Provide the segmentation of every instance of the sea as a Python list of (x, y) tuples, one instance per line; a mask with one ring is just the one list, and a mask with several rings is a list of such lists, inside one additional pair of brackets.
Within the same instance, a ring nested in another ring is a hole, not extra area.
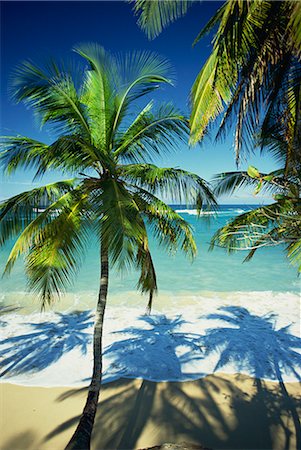
[[(168, 255), (152, 239), (150, 243), (157, 274), (159, 292), (154, 298), (151, 315), (145, 315), (148, 297), (138, 293), (136, 287), (139, 274), (134, 271), (120, 273), (115, 270), (110, 271), (109, 294), (104, 323), (103, 342), (103, 384), (121, 378), (141, 378), (154, 381), (181, 381), (199, 379), (216, 372), (233, 374), (243, 373), (256, 378), (285, 382), (301, 380), (300, 297), (300, 282), (295, 267), (290, 266), (283, 247), (264, 248), (259, 250), (250, 262), (242, 263), (247, 253), (241, 252), (229, 255), (221, 248), (208, 252), (211, 237), (216, 230), (241, 213), (253, 209), (254, 205), (221, 205), (215, 215), (209, 214), (197, 217), (195, 209), (179, 205), (172, 205), (193, 226), (199, 254), (192, 263), (183, 254)], [(93, 358), (92, 344), (94, 312), (97, 299), (99, 279), (99, 251), (96, 240), (91, 235), (91, 243), (77, 277), (58, 302), (41, 312), (39, 299), (27, 290), (22, 259), (18, 262), (11, 275), (1, 280), (2, 313), (0, 317), (0, 327), (3, 339), (0, 345), (0, 378), (11, 383), (33, 386), (84, 386), (90, 381)], [(1, 252), (1, 271), (10, 252), (12, 241)]]
[[(251, 293), (259, 298), (271, 293), (300, 293), (300, 280), (297, 273), (297, 268), (290, 265), (283, 246), (260, 248), (250, 262), (242, 262), (247, 254), (244, 250), (229, 255), (223, 248), (216, 248), (212, 251), (208, 251), (211, 238), (215, 231), (240, 214), (256, 207), (256, 205), (220, 205), (216, 213), (204, 214), (198, 217), (194, 208), (181, 205), (171, 205), (192, 225), (198, 250), (197, 258), (192, 262), (180, 251), (176, 254), (167, 254), (165, 249), (158, 246), (154, 239), (149, 240), (157, 275), (158, 293), (154, 300), (154, 307), (163, 312), (170, 308), (185, 308), (185, 304), (191, 299), (206, 297), (237, 295), (237, 293)], [(60, 311), (94, 309), (99, 285), (99, 251), (96, 238), (92, 237), (81, 267), (71, 285), (67, 287), (66, 293), (50, 308)], [(0, 298), (3, 306), (18, 306), (22, 314), (39, 310), (40, 306), (38, 298), (28, 291), (22, 258), (20, 259), (9, 276), (4, 276), (0, 282)], [(128, 307), (144, 307), (147, 303), (147, 297), (137, 293), (137, 282), (140, 274), (134, 270), (119, 272), (111, 269), (109, 286), (109, 301), (112, 305)], [(14, 242), (9, 242), (0, 252), (0, 272), (3, 272), (4, 266)]]

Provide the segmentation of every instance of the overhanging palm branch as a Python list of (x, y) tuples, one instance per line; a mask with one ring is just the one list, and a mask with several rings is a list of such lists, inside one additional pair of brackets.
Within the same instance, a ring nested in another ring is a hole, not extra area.
[(216, 193), (220, 195), (226, 193), (231, 194), (238, 188), (244, 185), (252, 185), (257, 184), (257, 192), (262, 189), (269, 190), (274, 193), (275, 202), (270, 205), (257, 208), (238, 216), (216, 232), (211, 241), (211, 250), (216, 246), (225, 247), (229, 253), (240, 250), (249, 251), (245, 261), (250, 260), (259, 248), (283, 244), (291, 263), (298, 266), (299, 273), (301, 269), (301, 202), (300, 198), (301, 184), (300, 176), (287, 177), (285, 169), (268, 174), (257, 174), (256, 169), (252, 168), (254, 170), (248, 169), (252, 176), (245, 172), (220, 174), (216, 180), (217, 184)]
[(167, 0), (132, 0), (129, 2), (133, 4), (133, 9), (138, 18), (138, 24), (150, 39), (157, 37), (162, 31), (165, 28), (172, 22), (185, 15), (188, 9), (195, 2), (192, 0), (171, 1)]
[[(255, 0), (249, 1), (227, 0), (200, 32), (195, 40), (194, 45), (206, 34), (217, 27), (214, 37), (212, 51), (196, 79), (191, 92), (191, 116), (190, 120), (191, 134), (191, 143), (195, 143), (203, 138), (212, 122), (218, 117), (222, 117), (222, 130), (231, 128), (232, 123), (235, 127), (235, 139), (236, 157), (238, 161), (242, 149), (249, 150), (254, 148), (254, 135), (258, 130), (265, 116), (265, 112), (278, 103), (284, 96), (279, 91), (285, 88), (287, 73), (297, 69), (300, 76), (300, 44), (301, 28), (299, 3), (291, 0), (279, 2)], [(182, 9), (179, 1), (157, 2), (150, 0), (134, 1), (134, 11), (138, 18), (138, 24), (151, 38), (160, 33), (164, 27), (177, 18), (186, 13), (188, 6), (199, 2), (184, 3)], [(289, 107), (287, 103), (283, 108)]]

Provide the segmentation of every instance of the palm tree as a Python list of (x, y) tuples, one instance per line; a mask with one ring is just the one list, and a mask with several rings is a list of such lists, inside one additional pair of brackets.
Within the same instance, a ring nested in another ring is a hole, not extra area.
[[(217, 194), (231, 193), (240, 186), (257, 183), (256, 194), (262, 187), (274, 190), (276, 203), (239, 216), (217, 232), (212, 241), (212, 246), (221, 245), (231, 251), (242, 249), (250, 250), (246, 260), (251, 258), (258, 247), (284, 243), (291, 261), (301, 267), (301, 237), (300, 233), (301, 213), (300, 208), (301, 168), (300, 164), (301, 126), (301, 3), (290, 0), (284, 0), (279, 2), (255, 0), (246, 1), (236, 0), (227, 0), (197, 36), (195, 43), (217, 26), (211, 53), (197, 77), (191, 92), (192, 108), (190, 122), (192, 143), (202, 139), (212, 121), (221, 116), (217, 138), (223, 138), (227, 130), (235, 126), (235, 146), (237, 164), (242, 150), (253, 152), (255, 146), (272, 154), (280, 163), (280, 170), (270, 174), (261, 174), (257, 172), (233, 172), (217, 175)], [(153, 39), (171, 22), (186, 13), (187, 8), (199, 2), (156, 1), (136, 0), (134, 7), (140, 27)]]
[(250, 251), (244, 261), (251, 260), (258, 248), (283, 244), (291, 263), (297, 265), (301, 273), (301, 158), (300, 151), (301, 141), (300, 126), (295, 126), (296, 130), (293, 143), (286, 135), (286, 126), (284, 122), (288, 121), (293, 116), (281, 116), (282, 112), (280, 105), (277, 112), (271, 109), (262, 127), (258, 140), (258, 144), (264, 152), (267, 148), (280, 165), (281, 169), (265, 174), (261, 173), (254, 167), (250, 166), (247, 172), (241, 171), (218, 174), (215, 179), (216, 188), (215, 192), (217, 196), (224, 194), (231, 194), (238, 189), (245, 186), (255, 186), (255, 196), (262, 190), (272, 193), (275, 201), (267, 206), (262, 206), (238, 216), (216, 232), (211, 241), (211, 249), (217, 245), (225, 248), (230, 252), (241, 250)]
[(97, 44), (76, 46), (75, 51), (84, 58), (85, 66), (74, 74), (52, 61), (45, 70), (29, 62), (25, 62), (18, 68), (12, 84), (13, 97), (33, 108), (41, 123), (51, 125), (57, 137), (50, 145), (22, 136), (7, 136), (2, 139), (1, 163), (8, 174), (19, 168), (34, 168), (38, 177), (51, 169), (59, 169), (63, 172), (76, 174), (75, 178), (53, 183), (24, 192), (0, 203), (1, 244), (18, 235), (8, 259), (5, 272), (10, 272), (17, 258), (23, 254), (30, 288), (39, 294), (44, 308), (64, 291), (76, 273), (92, 231), (97, 234), (100, 251), (100, 286), (96, 310), (93, 346), (94, 355), (93, 372), (86, 403), (77, 428), (67, 447), (69, 449), (89, 449), (101, 383), (102, 363), (102, 329), (107, 298), (110, 266), (116, 265), (118, 269), (133, 267), (140, 271), (138, 286), (141, 291), (149, 294), (149, 308), (157, 288), (156, 275), (148, 241), (148, 231), (152, 232), (160, 243), (171, 252), (179, 248), (192, 257), (196, 254), (196, 246), (190, 225), (156, 195), (170, 195), (174, 201), (186, 201), (196, 203), (200, 207), (203, 201), (214, 204), (214, 198), (206, 182), (198, 176), (180, 169), (160, 168), (146, 161), (170, 149), (179, 141), (188, 135), (187, 121), (170, 103), (155, 109), (152, 101), (142, 106), (142, 97), (165, 83), (170, 83), (168, 62), (156, 55), (144, 52), (137, 52), (124, 58), (111, 55)]
[(216, 179), (217, 184), (216, 195), (228, 193), (233, 193), (236, 189), (245, 185), (256, 185), (255, 194), (262, 188), (274, 193), (274, 202), (269, 205), (259, 207), (238, 216), (217, 231), (211, 241), (211, 250), (216, 246), (226, 248), (229, 253), (241, 250), (249, 252), (244, 261), (249, 261), (259, 248), (270, 246), (284, 245), (289, 259), (291, 263), (298, 266), (298, 271), (301, 272), (301, 201), (300, 197), (301, 187), (301, 172), (296, 176), (286, 175), (284, 169), (275, 171), (268, 174), (259, 173), (257, 169), (250, 167), (247, 172), (231, 172), (219, 174)]
[[(282, 90), (286, 92), (290, 102), (299, 105), (295, 124), (300, 120), (300, 83), (301, 71), (300, 67), (301, 45), (301, 4), (292, 0), (276, 2), (269, 0), (226, 0), (196, 37), (194, 44), (198, 43), (203, 36), (218, 27), (214, 36), (212, 51), (197, 77), (191, 91), (192, 110), (190, 119), (191, 133), (191, 142), (195, 143), (203, 138), (210, 124), (218, 117), (222, 117), (218, 136), (222, 137), (227, 124), (229, 129), (235, 122), (235, 138), (236, 158), (238, 162), (242, 148), (253, 149), (254, 133), (261, 125), (266, 115), (282, 97)], [(147, 34), (149, 38), (154, 38), (170, 23), (184, 15), (191, 6), (200, 3), (196, 1), (189, 1), (133, 0), (135, 13), (138, 17), (138, 24)], [(287, 122), (287, 129), (293, 134), (294, 127)], [(299, 86), (299, 93), (295, 91)], [(294, 141), (293, 135), (289, 138)]]

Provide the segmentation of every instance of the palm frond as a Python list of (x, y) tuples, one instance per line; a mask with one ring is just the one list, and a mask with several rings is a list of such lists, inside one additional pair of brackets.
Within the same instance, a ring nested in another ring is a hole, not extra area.
[(193, 47), (194, 46), (206, 35), (210, 32), (211, 32), (214, 27), (220, 22), (224, 13), (225, 7), (226, 9), (226, 4), (223, 4), (217, 11), (209, 20), (206, 25), (202, 28), (195, 39), (193, 43)]
[(165, 28), (172, 22), (185, 15), (188, 9), (195, 1), (189, 0), (131, 0), (130, 3), (133, 3), (133, 9), (136, 16), (138, 16), (138, 26), (147, 34), (148, 38), (152, 39), (159, 35), (162, 31)]
[(64, 68), (60, 68), (56, 63), (52, 63), (46, 70), (42, 69), (29, 62), (25, 62), (18, 66), (12, 79), (10, 90), (14, 99), (18, 102), (22, 101), (29, 106), (32, 107), (39, 117), (42, 125), (48, 123), (55, 127), (56, 132), (62, 133), (67, 130), (80, 133), (84, 136), (89, 136), (90, 130), (79, 96), (71, 75)]
[(158, 242), (170, 252), (175, 253), (179, 248), (192, 259), (196, 256), (197, 250), (196, 244), (194, 239), (191, 225), (187, 222), (169, 206), (153, 194), (142, 188), (135, 187), (136, 192), (134, 198), (139, 210), (145, 217), (147, 223), (149, 224), (151, 231)]
[(152, 193), (163, 195), (170, 198), (173, 202), (178, 203), (195, 204), (199, 211), (204, 203), (208, 206), (214, 206), (216, 202), (208, 184), (199, 176), (181, 169), (173, 168), (160, 168), (152, 164), (132, 164), (134, 165), (119, 166), (119, 174), (131, 183), (141, 187)]
[(226, 249), (229, 253), (241, 250), (249, 252), (244, 261), (249, 261), (260, 248), (264, 247), (275, 246), (281, 244), (286, 245), (287, 254), (293, 264), (299, 265), (299, 271), (301, 270), (300, 259), (301, 261), (300, 242), (301, 236), (300, 232), (301, 218), (300, 199), (294, 199), (286, 197), (270, 205), (261, 207), (240, 215), (220, 229), (216, 232), (211, 241), (210, 249), (212, 250), (215, 246), (220, 246)]
[(87, 218), (87, 198), (85, 194), (81, 194), (77, 192), (78, 195), (69, 196), (68, 202), (64, 202), (58, 215), (50, 222), (49, 222), (34, 236), (30, 251), (26, 257), (25, 263), (26, 271), (29, 282), (29, 288), (40, 295), (42, 308), (51, 303), (55, 298), (59, 298), (61, 294), (66, 288), (73, 281), (81, 262), (90, 236), (90, 224)]
[(37, 174), (46, 170), (48, 165), (48, 159), (47, 154), (49, 146), (36, 140), (23, 136), (3, 136), (0, 141), (0, 166), (6, 174), (10, 175), (20, 168), (32, 169), (33, 168), (37, 170), (36, 174)]
[(277, 192), (275, 193), (286, 192), (288, 184), (288, 180), (284, 176), (283, 170), (266, 173), (260, 173), (258, 178), (250, 177), (246, 171), (239, 171), (222, 173), (218, 174), (213, 178), (212, 183), (214, 187), (214, 194), (218, 196), (227, 194), (232, 195), (237, 189), (242, 188), (248, 186), (252, 186), (256, 187), (260, 182), (261, 189), (264, 191)]
[(117, 69), (121, 78), (121, 82), (118, 91), (117, 111), (116, 112), (112, 129), (112, 133), (115, 133), (125, 116), (129, 106), (139, 98), (148, 94), (154, 90), (159, 88), (162, 83), (172, 84), (172, 79), (173, 75), (171, 66), (169, 61), (154, 53), (150, 52), (140, 52), (136, 51), (124, 56), (120, 55), (117, 59)]
[(149, 299), (146, 312), (149, 314), (151, 311), (153, 299), (154, 294), (157, 292), (157, 279), (154, 265), (148, 243), (147, 238), (139, 245), (136, 259), (137, 267), (140, 271), (140, 276), (137, 285), (138, 289), (140, 289), (142, 293), (146, 293), (149, 295)]
[(139, 162), (151, 159), (156, 155), (172, 151), (179, 143), (187, 138), (189, 133), (188, 122), (186, 118), (178, 112), (178, 110), (171, 104), (162, 105), (158, 110), (152, 113), (150, 103), (123, 133), (117, 138), (116, 147), (114, 152), (115, 156), (129, 162)]
[(102, 47), (96, 44), (91, 43), (89, 44), (82, 44), (74, 48), (74, 51), (80, 55), (88, 61), (90, 67), (85, 74), (84, 83), (81, 94), (81, 100), (86, 107), (89, 120), (89, 124), (91, 131), (92, 143), (97, 147), (101, 149), (104, 153), (108, 153), (110, 144), (110, 136), (115, 114), (116, 115), (115, 92), (119, 74), (117, 70), (115, 60), (111, 54)]
[(210, 120), (213, 120), (220, 115), (224, 108), (224, 104), (229, 103), (231, 96), (231, 91), (230, 86), (236, 83), (237, 77), (236, 73), (232, 71), (232, 82), (228, 83), (226, 77), (217, 79), (216, 74), (218, 59), (218, 52), (216, 48), (212, 53), (204, 65), (197, 78), (193, 86), (191, 93), (191, 98), (192, 108), (190, 120), (191, 136), (190, 141), (193, 145), (204, 137)]
[[(287, 249), (288, 257), (291, 262), (291, 264), (298, 266), (298, 270), (300, 274), (301, 272), (301, 238), (298, 239), (288, 245)], [(300, 220), (299, 218), (299, 226), (301, 225)]]
[(84, 140), (81, 135), (72, 134), (66, 135), (60, 137), (51, 144), (47, 145), (43, 143), (24, 136), (3, 136), (0, 141), (0, 164), (4, 171), (9, 175), (13, 173), (20, 168), (36, 169), (34, 179), (43, 176), (48, 169), (59, 169), (64, 172), (78, 172), (88, 167), (99, 167), (99, 163), (104, 160), (102, 154), (92, 145)]
[(55, 203), (57, 202), (68, 193), (73, 190), (76, 185), (77, 181), (76, 179), (67, 180), (53, 183), (24, 192), (0, 203), (0, 245), (3, 245), (7, 241), (15, 236), (37, 218), (39, 208), (47, 208), (47, 213), (54, 213), (59, 206)]

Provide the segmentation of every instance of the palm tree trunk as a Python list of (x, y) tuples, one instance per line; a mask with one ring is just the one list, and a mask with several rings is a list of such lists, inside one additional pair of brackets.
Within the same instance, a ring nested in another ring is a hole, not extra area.
[(101, 274), (100, 287), (96, 312), (93, 343), (93, 356), (94, 360), (93, 365), (93, 372), (91, 381), (85, 406), (82, 413), (79, 423), (71, 439), (67, 445), (65, 450), (89, 450), (90, 448), (91, 436), (97, 409), (99, 394), (101, 385), (102, 371), (102, 342), (103, 322), (106, 304), (108, 288), (109, 267), (108, 256), (108, 249), (106, 245), (102, 243), (101, 248)]

